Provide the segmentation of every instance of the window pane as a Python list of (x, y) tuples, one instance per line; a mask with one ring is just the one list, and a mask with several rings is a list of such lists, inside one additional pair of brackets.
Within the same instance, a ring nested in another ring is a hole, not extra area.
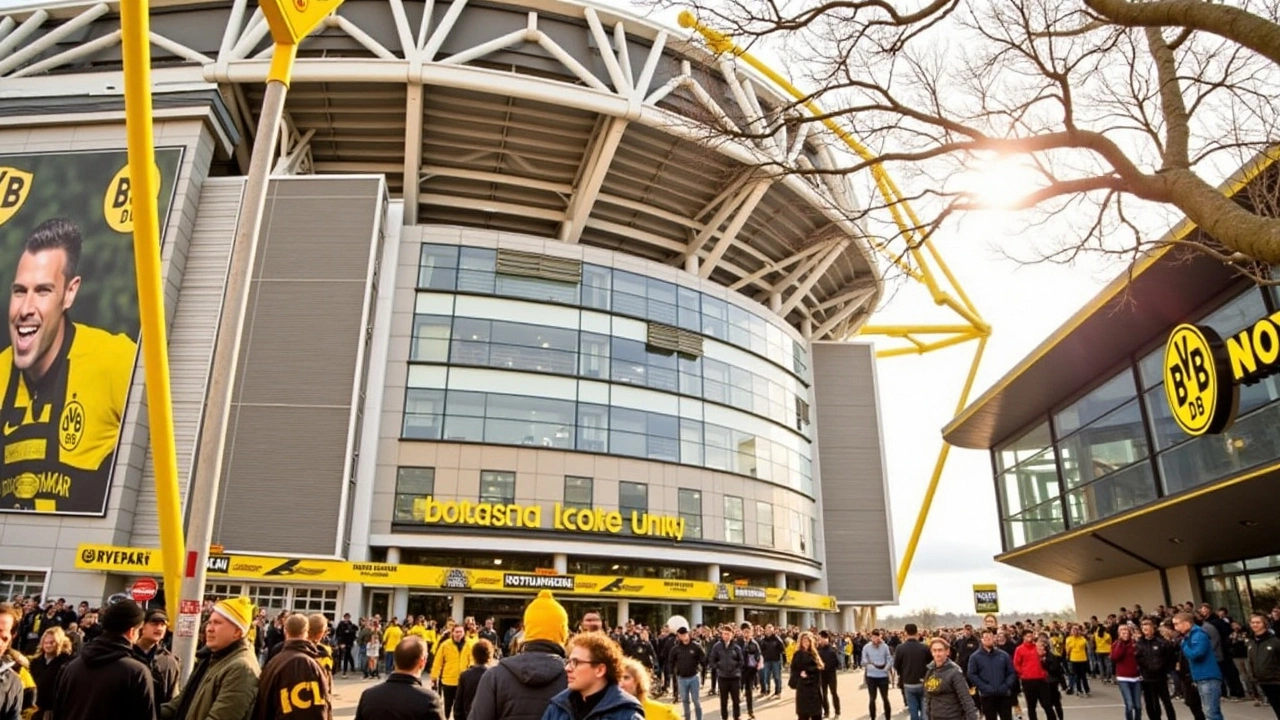
[(1132, 371), (1127, 367), (1113, 377), (1055, 415), (1057, 435), (1062, 437), (1089, 423), (1137, 395)]
[(768, 547), (774, 547), (773, 505), (762, 502), (756, 502), (756, 509), (757, 537), (757, 544)]
[(602, 453), (608, 451), (609, 407), (584, 403), (578, 405), (578, 434), (576, 446), (578, 450)]
[(739, 497), (725, 495), (724, 500), (725, 541), (732, 543), (741, 544), (745, 543), (745, 524), (743, 516), (743, 499)]
[(403, 437), (409, 439), (439, 440), (441, 435), (444, 401), (444, 391), (436, 389), (421, 389), (411, 388), (406, 390)]
[(1059, 495), (1060, 489), (1053, 450), (1049, 449), (1039, 455), (1000, 475), (998, 482), (1000, 489), (1001, 512), (1004, 517), (1016, 515), (1026, 509), (1040, 504)]
[(426, 498), (434, 493), (434, 468), (398, 468), (394, 506), (394, 521), (399, 522), (423, 522), (425, 518), (425, 510)]
[(1161, 455), (1160, 466), (1166, 494), (1174, 494), (1193, 487), (1238, 474), (1263, 463), (1273, 461), (1280, 456), (1280, 435), (1273, 430), (1280, 422), (1280, 404), (1273, 404), (1238, 420), (1230, 429), (1219, 435), (1206, 435), (1187, 442)]
[(647, 309), (647, 279), (639, 275), (615, 269), (613, 276), (612, 310), (617, 313), (640, 318), (646, 317)]
[(452, 319), (446, 316), (430, 315), (415, 315), (411, 341), (410, 360), (426, 362), (446, 362), (448, 358)]
[(1144, 388), (1150, 388), (1163, 382), (1163, 364), (1165, 352), (1165, 348), (1162, 344), (1139, 361), (1139, 371)]
[(680, 462), (690, 465), (703, 466), (703, 427), (701, 422), (688, 419), (680, 419)]
[(491, 249), (463, 247), (460, 251), (457, 287), (458, 291), (486, 294), (494, 294), (494, 275), (496, 263), (496, 251)]
[(505, 504), (515, 503), (515, 473), (509, 472), (481, 471), (479, 502), (487, 502)]
[(454, 329), (450, 355), (452, 363), (459, 364), (487, 366), (490, 361), (490, 344), (492, 323), (487, 320), (468, 318), (455, 318)]
[(1217, 310), (1211, 313), (1198, 323), (1213, 328), (1224, 339), (1247, 327), (1268, 314), (1261, 292), (1255, 288), (1250, 288), (1241, 295), (1231, 300)]
[(1003, 471), (1039, 454), (1050, 445), (1051, 441), (1048, 420), (1028, 431), (1018, 438), (1001, 447), (996, 454), (996, 459), (999, 470)]
[(685, 536), (692, 538), (702, 538), (701, 490), (678, 489), (678, 507), (680, 517), (685, 520)]
[(579, 374), (587, 378), (605, 379), (609, 377), (611, 339), (607, 336), (585, 332), (581, 334), (579, 364)]
[(1132, 401), (1060, 442), (1060, 448), (1064, 479), (1068, 487), (1074, 487), (1111, 473), (1146, 457), (1148, 450), (1140, 407), (1136, 401)]
[(619, 506), (621, 510), (634, 510), (647, 513), (648, 507), (647, 494), (648, 484), (623, 481), (619, 483)]
[(1013, 549), (1051, 536), (1063, 532), (1065, 528), (1062, 512), (1061, 500), (1055, 499), (1029, 509), (1004, 521), (1007, 549)]
[(566, 476), (564, 490), (564, 505), (568, 507), (588, 509), (593, 508), (593, 479), (588, 477)]
[(612, 281), (612, 269), (592, 264), (584, 264), (582, 268), (581, 295), (581, 304), (585, 307), (606, 310), (610, 309), (610, 300)]
[(419, 288), (438, 290), (455, 290), (458, 248), (454, 246), (424, 244), (421, 249), (418, 283)]
[(1138, 464), (1082, 487), (1067, 494), (1067, 501), (1072, 527), (1077, 526), (1114, 515), (1150, 502), (1156, 498), (1155, 481), (1150, 462), (1144, 461)]
[(689, 288), (679, 287), (677, 294), (678, 327), (695, 332), (702, 333), (701, 300), (701, 294)]
[(708, 336), (722, 340), (727, 340), (728, 336), (728, 307), (726, 301), (703, 295), (702, 302), (702, 332)]

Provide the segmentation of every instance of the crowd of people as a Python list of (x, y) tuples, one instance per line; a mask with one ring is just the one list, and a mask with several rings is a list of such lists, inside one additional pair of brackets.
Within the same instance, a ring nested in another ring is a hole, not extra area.
[[(989, 615), (980, 627), (846, 633), (747, 623), (692, 627), (678, 616), (661, 629), (630, 622), (609, 630), (598, 612), (587, 612), (571, 632), (568, 613), (546, 590), (527, 604), (522, 620), (500, 635), (492, 620), (436, 623), (424, 617), (330, 621), (322, 614), (280, 613), (272, 618), (242, 597), (207, 602), (195, 665), (181, 686), (179, 664), (168, 648), (168, 618), (162, 610), (145, 610), (129, 599), (116, 598), (101, 609), (20, 599), (0, 605), (0, 720), (332, 720), (335, 673), (385, 681), (363, 688), (356, 720), (703, 720), (703, 694), (719, 697), (720, 720), (754, 720), (757, 705), (781, 698), (784, 678), (793, 695), (796, 720), (841, 717), (838, 671), (862, 668), (870, 720), (892, 718), (891, 688), (896, 687), (911, 720), (1022, 720), (1024, 703), (1029, 720), (1064, 720), (1063, 695), (1091, 696), (1094, 684), (1113, 684), (1123, 699), (1126, 720), (1176, 720), (1174, 700), (1182, 700), (1194, 720), (1222, 720), (1223, 701), (1269, 706), (1280, 720), (1280, 608), (1241, 622), (1205, 604), (1128, 610), (1076, 623), (1025, 621), (1002, 624)], [(679, 708), (660, 701), (666, 694)]]

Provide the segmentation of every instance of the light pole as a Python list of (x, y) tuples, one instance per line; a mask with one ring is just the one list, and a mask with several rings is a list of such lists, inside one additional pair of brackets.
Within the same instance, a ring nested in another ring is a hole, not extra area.
[(237, 226), (213, 356), (193, 480), (188, 497), (189, 515), (186, 575), (181, 582), (181, 600), (173, 645), (185, 679), (193, 667), (205, 581), (208, 551), (211, 542), (231, 406), (253, 271), (277, 138), (298, 45), (342, 0), (260, 0), (260, 6), (272, 33), (274, 48)]

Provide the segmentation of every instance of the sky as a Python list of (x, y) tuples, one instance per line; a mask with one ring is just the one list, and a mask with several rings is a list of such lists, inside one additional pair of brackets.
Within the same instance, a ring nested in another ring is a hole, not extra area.
[[(934, 244), (993, 331), (970, 400), (976, 399), (1124, 269), (1117, 261), (1087, 258), (1073, 265), (1019, 263), (1008, 256), (1028, 244), (1016, 221), (998, 212), (964, 217), (941, 230)], [(996, 583), (1002, 610), (1055, 611), (1074, 604), (1070, 587), (996, 562), (992, 558), (1001, 551), (997, 507), (989, 452), (952, 448), (897, 607), (881, 608), (881, 616), (929, 608), (944, 612), (973, 612), (972, 584)], [(887, 478), (890, 492), (896, 567), (906, 549), (941, 445), (941, 428), (951, 420), (977, 343), (972, 342), (922, 355), (880, 359), (877, 365)], [(924, 287), (913, 283), (899, 288), (871, 320), (878, 324), (939, 321), (954, 322), (945, 312), (935, 309)]]

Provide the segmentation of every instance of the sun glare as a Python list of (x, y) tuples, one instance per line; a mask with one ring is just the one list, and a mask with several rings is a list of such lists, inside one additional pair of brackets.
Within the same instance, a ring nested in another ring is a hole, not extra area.
[(1006, 210), (1015, 206), (1018, 201), (1043, 186), (1043, 177), (1021, 157), (1004, 157), (979, 162), (962, 174), (959, 190), (969, 194), (976, 204), (991, 210)]

